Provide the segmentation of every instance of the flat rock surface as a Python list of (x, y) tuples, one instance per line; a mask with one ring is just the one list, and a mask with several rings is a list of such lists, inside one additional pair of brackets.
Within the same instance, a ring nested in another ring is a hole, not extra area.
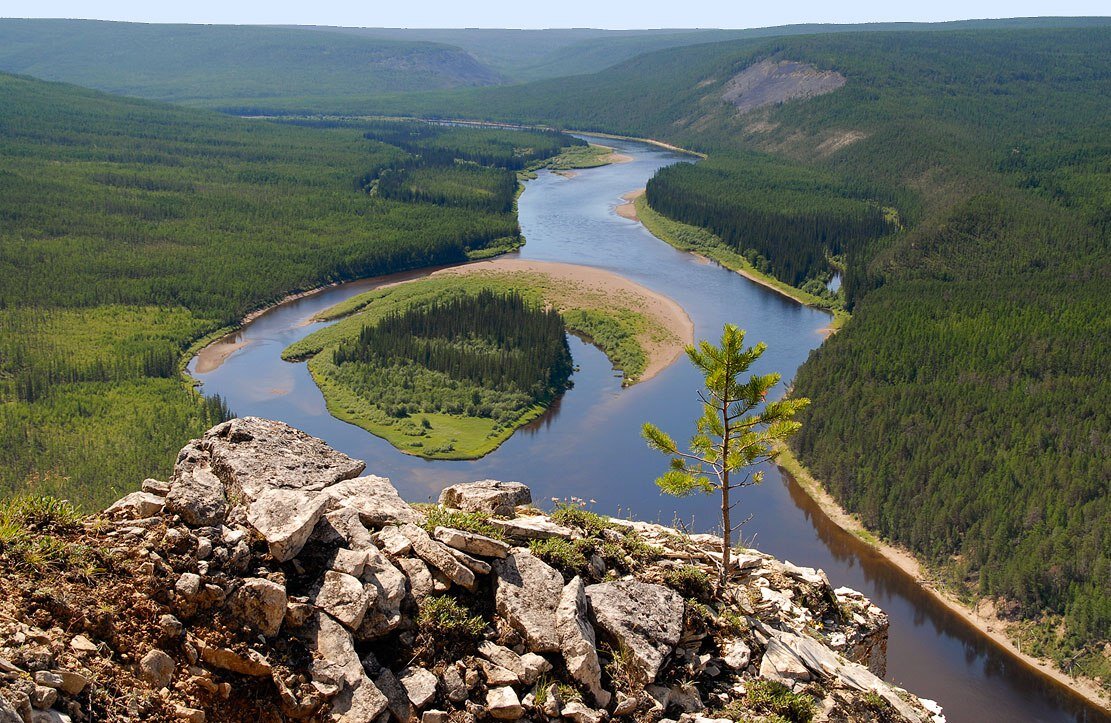
[(200, 446), (210, 454), (213, 472), (224, 482), (230, 492), (248, 501), (255, 500), (265, 489), (286, 489), (316, 491), (354, 477), (363, 471), (365, 464), (331, 448), (324, 442), (284, 423), (255, 417), (244, 417), (230, 420), (209, 430), (201, 440)]
[(325, 493), (334, 499), (338, 504), (355, 509), (365, 525), (376, 528), (391, 524), (415, 523), (420, 524), (424, 520), (423, 516), (402, 499), (394, 487), (387, 478), (371, 475), (341, 481), (326, 488)]
[(619, 644), (628, 648), (636, 660), (639, 674), (644, 682), (653, 682), (665, 659), (679, 641), (682, 631), (686, 603), (677, 592), (664, 586), (633, 580), (621, 580), (588, 586), (585, 590), (595, 623)]
[(575, 577), (562, 591), (556, 614), (557, 632), (566, 667), (571, 676), (590, 691), (597, 705), (607, 707), (611, 696), (602, 686), (601, 668), (598, 656), (595, 632), (588, 618), (588, 605), (583, 584), (580, 577)]
[(305, 545), (318, 521), (328, 507), (330, 500), (322, 494), (288, 489), (267, 489), (247, 508), (247, 521), (268, 543), (271, 555), (280, 563), (293, 559)]
[(509, 516), (514, 514), (515, 508), (519, 505), (526, 505), (532, 503), (531, 490), (526, 486), (517, 482), (504, 482), (496, 480), (483, 480), (475, 482), (453, 485), (444, 489), (439, 498), (439, 503), (443, 506), (469, 512), (484, 512), (492, 515)]
[(493, 567), (497, 578), (495, 600), (497, 611), (506, 618), (510, 625), (525, 636), (528, 647), (534, 652), (556, 652), (560, 650), (555, 614), (564, 586), (561, 574), (525, 549), (517, 549), (504, 559), (495, 561)]

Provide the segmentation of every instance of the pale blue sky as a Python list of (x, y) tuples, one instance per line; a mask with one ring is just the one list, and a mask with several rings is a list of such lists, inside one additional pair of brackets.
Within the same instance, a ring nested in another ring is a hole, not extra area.
[(1110, 6), (1107, 0), (936, 0), (912, 3), (895, 3), (878, 0), (843, 3), (811, 0), (743, 2), (723, 0), (644, 0), (637, 2), (622, 0), (424, 0), (312, 0), (296, 2), (289, 0), (182, 0), (169, 2), (156, 0), (1, 0), (0, 17), (60, 17), (159, 22), (262, 24), (314, 24), (386, 27), (503, 27), (526, 28), (567, 27), (626, 28), (693, 27), (743, 28), (811, 22), (930, 21), (977, 18), (1020, 17), (1046, 15), (1106, 15)]

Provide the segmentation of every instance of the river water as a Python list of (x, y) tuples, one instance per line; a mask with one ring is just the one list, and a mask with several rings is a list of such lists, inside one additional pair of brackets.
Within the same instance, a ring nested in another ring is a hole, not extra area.
[[(384, 282), (379, 278), (336, 286), (269, 310), (236, 333), (233, 340), (244, 344), (219, 367), (205, 374), (195, 373), (207, 394), (221, 394), (236, 413), (283, 420), (368, 463), (366, 472), (388, 477), (410, 501), (434, 500), (445, 485), (488, 478), (522, 481), (532, 487), (535, 503), (549, 508), (553, 499), (582, 498), (597, 512), (668, 523), (678, 520), (702, 532), (716, 525), (717, 507), (712, 497), (678, 499), (661, 495), (652, 481), (665, 470), (665, 458), (647, 449), (638, 432), (643, 421), (654, 422), (679, 439), (689, 438), (698, 413), (700, 377), (683, 359), (650, 380), (624, 390), (603, 354), (572, 337), (570, 343), (578, 367), (572, 387), (545, 416), (518, 432), (490, 456), (474, 461), (428, 461), (398, 453), (389, 443), (330, 416), (304, 365), (280, 361), (281, 349), (321, 326), (308, 321), (315, 313)], [(782, 559), (825, 570), (832, 584), (858, 589), (889, 613), (891, 622), (887, 679), (940, 703), (950, 721), (1097, 721), (1105, 718), (1071, 694), (1028, 669), (930, 597), (911, 578), (829, 521), (792, 481), (770, 467), (763, 485), (741, 491), (738, 514), (752, 516), (741, 532), (748, 543)], [(693, 319), (697, 338), (718, 339), (723, 323), (732, 322), (747, 330), (749, 344), (764, 340), (769, 348), (753, 371), (779, 371), (787, 381), (820, 341), (829, 317), (720, 267), (675, 250), (651, 236), (638, 224), (613, 212), (622, 194), (641, 188), (659, 167), (691, 159), (644, 143), (601, 140), (633, 158), (631, 162), (581, 171), (569, 178), (545, 171), (528, 184), (519, 204), (519, 218), (527, 243), (519, 253), (520, 258), (583, 264), (611, 270), (676, 300)], [(419, 272), (386, 277), (390, 280), (423, 275)]]

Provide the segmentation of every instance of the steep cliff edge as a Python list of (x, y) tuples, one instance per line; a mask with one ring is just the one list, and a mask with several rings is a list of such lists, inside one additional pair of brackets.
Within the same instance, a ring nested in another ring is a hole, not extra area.
[(823, 572), (786, 563), (754, 550), (739, 550), (736, 578), (723, 598), (708, 587), (721, 553), (718, 539), (646, 523), (605, 518), (570, 505), (543, 515), (523, 484), (488, 481), (447, 488), (437, 505), (409, 506), (385, 478), (362, 475), (365, 465), (282, 423), (249, 417), (221, 424), (182, 449), (169, 484), (151, 480), (97, 517), (77, 520), (56, 506), (27, 504), (0, 539), (0, 723), (80, 721), (326, 721), (629, 720), (906, 721), (940, 723), (937, 706), (884, 682), (887, 616), (856, 591), (831, 587)]

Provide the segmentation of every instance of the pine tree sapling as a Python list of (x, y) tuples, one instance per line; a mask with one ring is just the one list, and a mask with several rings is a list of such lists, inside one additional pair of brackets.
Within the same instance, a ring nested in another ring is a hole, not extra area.
[(736, 503), (730, 501), (730, 491), (760, 483), (763, 473), (753, 467), (777, 456), (776, 445), (796, 432), (801, 425), (792, 418), (809, 403), (808, 399), (784, 399), (766, 403), (767, 394), (780, 380), (780, 374), (753, 375), (744, 383), (738, 379), (766, 350), (764, 342), (744, 349), (745, 331), (728, 323), (724, 328), (720, 348), (706, 341), (685, 348), (689, 359), (703, 373), (706, 388), (698, 393), (704, 407), (688, 451), (681, 450), (673, 439), (653, 424), (646, 423), (642, 431), (650, 447), (672, 457), (669, 470), (655, 482), (667, 495), (686, 496), (697, 492), (721, 494), (722, 542), (723, 557), (718, 588), (724, 588), (730, 576), (732, 533), (731, 512)]

